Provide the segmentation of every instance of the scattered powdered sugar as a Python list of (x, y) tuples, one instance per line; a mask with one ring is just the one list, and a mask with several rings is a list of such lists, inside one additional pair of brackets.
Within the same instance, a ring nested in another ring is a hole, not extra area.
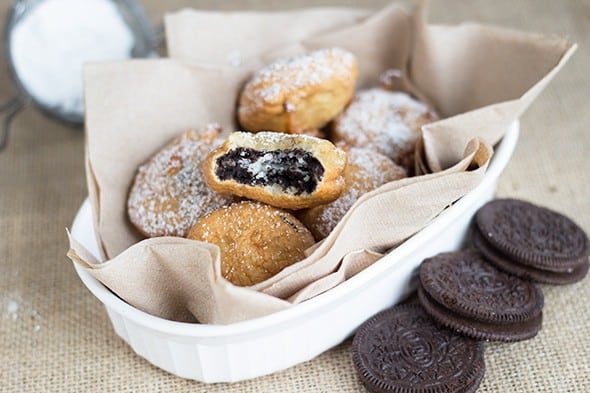
[(37, 310), (33, 309), (30, 313), (31, 318), (36, 322), (33, 328), (33, 332), (37, 333), (41, 330), (41, 326), (40, 322), (42, 318), (41, 317)]
[(378, 88), (374, 88), (358, 92), (349, 107), (335, 120), (334, 131), (334, 138), (339, 142), (343, 142), (351, 146), (371, 148), (391, 158), (397, 163), (401, 163), (408, 151), (413, 151), (414, 145), (420, 134), (420, 127), (436, 118), (426, 105), (414, 99), (405, 93), (393, 92)]
[(33, 328), (33, 332), (38, 333), (41, 329), (41, 316), (36, 309), (12, 297), (4, 297), (0, 299), (0, 310), (3, 311), (0, 319), (7, 319), (15, 322), (20, 321), (30, 322), (34, 323)]
[(6, 314), (10, 319), (14, 320), (18, 319), (19, 303), (11, 299), (7, 301), (6, 308)]
[(349, 180), (350, 188), (362, 188), (364, 194), (388, 182), (402, 178), (406, 176), (405, 170), (391, 161), (390, 159), (383, 155), (372, 150), (364, 148), (352, 148), (347, 152), (348, 160), (348, 175), (347, 180)]
[(240, 51), (238, 50), (231, 50), (227, 55), (227, 60), (229, 65), (233, 67), (240, 67), (242, 63), (242, 56)]
[[(268, 104), (279, 104), (285, 101), (285, 97), (301, 89), (314, 87), (322, 84), (332, 78), (349, 79), (353, 68), (356, 64), (356, 59), (354, 55), (340, 48), (327, 48), (285, 59), (280, 59), (259, 70), (244, 88), (244, 95), (246, 99), (253, 102), (256, 109)], [(244, 106), (241, 110), (247, 110), (248, 106)]]
[(183, 134), (161, 150), (146, 163), (139, 168), (136, 178), (129, 195), (128, 208), (130, 219), (146, 236), (184, 236), (190, 227), (195, 223), (198, 218), (211, 211), (232, 202), (232, 197), (219, 194), (209, 188), (203, 178), (201, 167), (202, 163), (210, 151), (222, 141), (217, 139), (220, 132), (219, 125), (209, 125), (202, 131), (189, 131)]
[(281, 132), (265, 131), (255, 133), (245, 132), (235, 132), (230, 135), (229, 140), (233, 148), (234, 147), (238, 147), (242, 144), (261, 146), (265, 148), (293, 148), (302, 146), (307, 144), (324, 143), (330, 143), (329, 141), (309, 135), (303, 134), (289, 134)]
[(389, 89), (393, 88), (397, 82), (399, 82), (403, 78), (403, 74), (401, 70), (397, 69), (388, 69), (382, 73), (379, 78), (381, 85)]
[(406, 177), (406, 173), (403, 168), (395, 164), (388, 158), (381, 154), (367, 148), (351, 148), (348, 152), (348, 161), (344, 172), (345, 182), (345, 187), (341, 196), (331, 203), (313, 208), (302, 213), (301, 219), (312, 231), (318, 240), (326, 237), (334, 228), (359, 198), (366, 193), (371, 191), (386, 183)]
[(352, 188), (342, 194), (338, 199), (322, 209), (321, 214), (319, 214), (312, 224), (308, 224), (309, 228), (313, 228), (313, 232), (317, 239), (322, 239), (328, 236), (329, 234), (361, 195), (360, 189)]

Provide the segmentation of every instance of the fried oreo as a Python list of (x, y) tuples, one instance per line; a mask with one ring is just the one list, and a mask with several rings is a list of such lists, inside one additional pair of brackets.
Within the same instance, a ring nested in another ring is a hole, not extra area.
[(569, 218), (551, 210), (523, 201), (511, 199), (499, 199), (488, 203), (481, 208), (476, 215), (472, 232), (472, 243), (485, 255), (488, 260), (499, 268), (517, 276), (539, 282), (551, 284), (568, 284), (576, 282), (584, 278), (589, 268), (590, 242), (585, 232)]
[(185, 236), (188, 230), (199, 218), (212, 211), (232, 203), (235, 199), (230, 195), (218, 194), (207, 185), (203, 179), (201, 165), (208, 153), (222, 142), (219, 138), (221, 127), (216, 124), (210, 124), (199, 130), (189, 130), (180, 135), (156, 153), (138, 169), (129, 192), (127, 207), (129, 219), (142, 234), (147, 237), (166, 236)]
[(215, 244), (220, 248), (221, 256), (221, 272), (224, 278), (238, 286), (251, 286), (268, 279), (290, 265), (305, 258), (305, 250), (314, 245), (314, 239), (310, 231), (290, 213), (274, 207), (250, 201), (244, 201), (214, 211), (201, 218), (188, 232), (187, 238)]
[(424, 261), (420, 268), (420, 286), (418, 292), (420, 301), (428, 313), (439, 323), (458, 332), (477, 339), (511, 342), (527, 339), (536, 335), (542, 326), (542, 311), (544, 300), (541, 290), (532, 283), (502, 272), (491, 265), (477, 251), (470, 250), (458, 252), (443, 253)]
[(243, 132), (233, 132), (221, 146), (209, 154), (203, 164), (204, 179), (211, 188), (217, 192), (232, 194), (260, 201), (276, 207), (296, 210), (315, 206), (331, 202), (340, 196), (344, 188), (345, 182), (343, 174), (347, 157), (345, 152), (337, 148), (329, 141), (305, 135), (294, 135), (272, 132), (260, 132), (255, 134)]
[(352, 98), (358, 74), (358, 60), (351, 52), (338, 48), (325, 48), (289, 58), (279, 59), (256, 72), (244, 88), (239, 100), (238, 115), (240, 123), (244, 129), (253, 132), (268, 130), (296, 134), (304, 133), (314, 135), (331, 120), (340, 113)]
[(376, 315), (367, 321), (358, 329), (352, 344), (352, 352), (353, 362), (362, 381), (369, 391), (382, 393), (387, 392), (409, 393), (416, 392), (459, 392), (464, 393), (475, 392), (483, 379), (485, 368), (482, 343), (437, 326), (420, 305), (401, 305), (386, 310)]
[(332, 139), (338, 144), (342, 144), (352, 147), (364, 147), (380, 153), (390, 158), (396, 163), (411, 172), (414, 166), (415, 145), (421, 134), (421, 126), (439, 119), (431, 108), (403, 92), (392, 92), (379, 88), (373, 88), (358, 91), (349, 106), (334, 121), (332, 127)]

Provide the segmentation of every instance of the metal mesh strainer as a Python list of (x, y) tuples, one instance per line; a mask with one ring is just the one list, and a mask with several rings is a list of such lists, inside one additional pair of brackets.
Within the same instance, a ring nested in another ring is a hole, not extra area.
[[(10, 75), (17, 89), (18, 94), (0, 106), (0, 113), (5, 113), (0, 138), (0, 151), (4, 148), (7, 142), (11, 122), (20, 111), (28, 106), (32, 105), (38, 108), (50, 116), (73, 126), (79, 126), (83, 124), (84, 114), (73, 111), (68, 112), (62, 108), (47, 106), (30, 93), (20, 79), (11, 57), (11, 35), (15, 26), (32, 10), (44, 0), (14, 0), (7, 19), (4, 32), (4, 55)], [(122, 18), (130, 29), (134, 38), (134, 45), (130, 56), (136, 58), (156, 56), (156, 35), (154, 30), (147, 18), (141, 5), (136, 0), (109, 0), (115, 4)]]

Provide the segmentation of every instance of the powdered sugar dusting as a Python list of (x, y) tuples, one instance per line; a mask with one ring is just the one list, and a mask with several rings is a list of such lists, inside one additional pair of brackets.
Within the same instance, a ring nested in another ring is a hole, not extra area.
[[(351, 71), (356, 66), (356, 58), (351, 53), (339, 48), (329, 48), (314, 51), (310, 53), (276, 61), (268, 65), (255, 74), (244, 89), (244, 98), (254, 103), (252, 110), (270, 104), (280, 104), (284, 102), (286, 97), (299, 90), (307, 88), (313, 88), (324, 83), (331, 78), (337, 78), (345, 80), (350, 79)], [(249, 107), (244, 105), (240, 110), (248, 111)]]
[(318, 240), (326, 237), (354, 204), (362, 195), (373, 190), (386, 183), (406, 177), (406, 171), (383, 155), (369, 149), (361, 148), (351, 148), (348, 152), (348, 162), (344, 172), (345, 186), (343, 193), (338, 199), (328, 204), (309, 209), (303, 213), (301, 219), (312, 231)]
[(304, 251), (314, 243), (313, 237), (303, 224), (292, 215), (280, 209), (259, 203), (247, 201), (225, 207), (210, 213), (198, 221), (188, 234), (189, 238), (216, 244), (220, 247), (221, 253), (222, 275), (236, 285), (251, 285), (264, 280), (277, 273), (285, 267), (305, 257)]
[(25, 302), (17, 295), (0, 295), (0, 315), (0, 321), (5, 320), (9, 320), (15, 322), (21, 322), (32, 324), (32, 330), (36, 333), (40, 331), (43, 319), (40, 313), (31, 305)]
[(141, 232), (149, 236), (184, 236), (190, 227), (198, 218), (211, 211), (232, 202), (234, 198), (214, 192), (204, 181), (201, 169), (201, 165), (208, 153), (222, 142), (216, 139), (221, 131), (219, 125), (211, 124), (201, 131), (187, 131), (161, 150), (146, 163), (139, 168), (129, 196), (128, 205), (129, 217)]
[(18, 318), (18, 314), (19, 308), (20, 308), (19, 303), (14, 300), (11, 299), (7, 301), (6, 308), (6, 314), (10, 319), (15, 320)]
[(337, 142), (343, 142), (351, 146), (371, 148), (391, 158), (397, 163), (405, 166), (410, 163), (405, 162), (409, 153), (413, 153), (414, 145), (420, 134), (420, 127), (425, 124), (436, 119), (432, 111), (424, 104), (401, 92), (391, 92), (378, 88), (374, 88), (358, 92), (350, 106), (334, 122), (334, 137)]
[(268, 131), (261, 131), (256, 133), (244, 132), (235, 132), (230, 135), (229, 140), (235, 145), (239, 145), (240, 143), (235, 141), (244, 140), (251, 140), (260, 145), (271, 147), (291, 148), (302, 147), (306, 144), (313, 143), (329, 143), (329, 142), (313, 136), (304, 134), (288, 134), (280, 132)]
[(240, 67), (242, 64), (242, 56), (240, 51), (238, 50), (232, 50), (227, 54), (227, 58), (228, 64), (232, 66), (233, 67)]

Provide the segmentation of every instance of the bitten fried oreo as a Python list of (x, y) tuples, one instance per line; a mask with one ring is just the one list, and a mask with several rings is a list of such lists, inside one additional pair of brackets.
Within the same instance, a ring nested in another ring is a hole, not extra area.
[(266, 130), (291, 133), (315, 133), (343, 110), (353, 95), (358, 72), (357, 58), (351, 53), (340, 48), (328, 48), (276, 61), (258, 71), (245, 86), (239, 101), (238, 115), (241, 126), (248, 131), (255, 132)]
[(472, 242), (489, 260), (500, 268), (513, 274), (540, 282), (554, 284), (567, 284), (581, 280), (586, 275), (589, 265), (590, 243), (585, 232), (571, 220), (563, 215), (548, 209), (523, 201), (511, 199), (498, 199), (488, 203), (481, 208), (476, 215), (472, 232)]
[(256, 134), (237, 132), (231, 134), (224, 144), (210, 154), (204, 162), (203, 170), (205, 179), (211, 188), (221, 193), (228, 193), (260, 201), (278, 207), (296, 210), (331, 202), (340, 196), (345, 185), (343, 173), (346, 162), (346, 153), (336, 147), (329, 141), (305, 135), (294, 135), (270, 132), (261, 132)]
[(145, 163), (139, 167), (129, 193), (127, 204), (129, 219), (144, 236), (184, 236), (190, 227), (202, 216), (211, 211), (229, 204), (235, 199), (231, 196), (218, 194), (205, 183), (201, 169), (201, 164), (209, 152), (221, 142), (218, 138), (222, 128), (216, 124), (211, 124), (200, 130), (190, 130), (179, 136), (159, 151)]
[(502, 272), (491, 265), (475, 250), (457, 252), (443, 253), (425, 260), (420, 267), (420, 276), (419, 299), (426, 311), (439, 323), (458, 332), (474, 338), (507, 342), (527, 339), (536, 335), (542, 326), (543, 295), (540, 289), (529, 282)]
[(418, 392), (425, 393), (433, 392), (462, 393), (475, 392), (483, 379), (485, 367), (482, 343), (437, 326), (425, 311), (418, 305), (402, 305), (385, 310), (366, 321), (358, 330), (352, 342), (352, 358), (360, 378), (369, 391), (383, 393), (387, 392), (406, 393)]
[(219, 246), (221, 254), (221, 265), (222, 275), (233, 284), (240, 286), (249, 286), (263, 281), (276, 274), (289, 265), (305, 258), (304, 251), (314, 244), (314, 238), (307, 228), (292, 215), (280, 209), (254, 202), (241, 202), (212, 212), (202, 218), (190, 229), (187, 238), (195, 240), (205, 241)]

